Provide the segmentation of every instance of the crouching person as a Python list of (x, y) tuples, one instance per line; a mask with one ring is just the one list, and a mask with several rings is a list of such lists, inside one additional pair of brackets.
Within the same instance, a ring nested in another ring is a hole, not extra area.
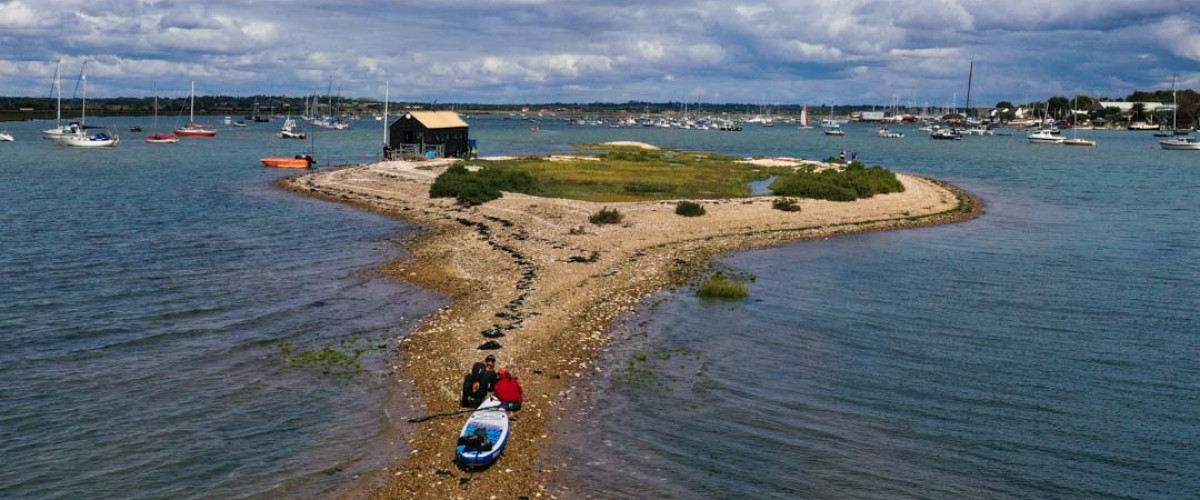
[(522, 389), (517, 378), (509, 367), (499, 369), (499, 378), (495, 385), (494, 394), (501, 403), (501, 407), (508, 411), (517, 411), (521, 409), (523, 398)]

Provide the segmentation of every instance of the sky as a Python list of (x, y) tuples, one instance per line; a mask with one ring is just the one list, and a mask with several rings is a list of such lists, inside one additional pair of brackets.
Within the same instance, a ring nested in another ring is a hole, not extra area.
[(62, 61), (64, 95), (71, 96), (83, 61), (87, 61), (89, 96), (116, 96), (186, 95), (193, 80), (199, 95), (302, 95), (330, 90), (341, 96), (383, 98), (387, 83), (392, 101), (498, 103), (669, 101), (706, 103), (803, 104), (964, 105), (970, 64), (974, 61), (972, 104), (1036, 101), (1055, 95), (1126, 96), (1134, 90), (1168, 89), (1174, 76), (1180, 88), (1200, 89), (1200, 0), (603, 0), (204, 0), (0, 0), (0, 96), (49, 96), (57, 61)]

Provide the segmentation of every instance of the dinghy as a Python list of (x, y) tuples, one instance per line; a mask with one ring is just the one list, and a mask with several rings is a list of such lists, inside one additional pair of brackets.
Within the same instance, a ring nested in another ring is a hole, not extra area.
[(466, 468), (481, 468), (492, 464), (503, 452), (509, 436), (509, 419), (499, 400), (493, 396), (489, 396), (468, 419), (461, 432), (456, 445), (456, 460)]

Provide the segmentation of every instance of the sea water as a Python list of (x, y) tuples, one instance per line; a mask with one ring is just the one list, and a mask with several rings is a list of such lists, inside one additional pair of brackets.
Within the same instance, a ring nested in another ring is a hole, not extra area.
[[(0, 147), (0, 379), (0, 498), (234, 498), (250, 496), (308, 496), (340, 487), (362, 470), (385, 465), (407, 454), (394, 422), (420, 402), (387, 392), (393, 342), (444, 301), (437, 295), (378, 275), (382, 262), (403, 257), (402, 241), (419, 228), (392, 219), (280, 191), (272, 182), (295, 172), (263, 169), (258, 157), (307, 151), (311, 142), (276, 139), (277, 123), (222, 129), (214, 139), (183, 139), (179, 144), (153, 145), (141, 141), (150, 131), (148, 117), (107, 120), (124, 138), (114, 149), (86, 150), (57, 147), (38, 136), (44, 122), (5, 123), (17, 139)], [(379, 135), (373, 128), (315, 137), (318, 160), (326, 163), (371, 158)], [(359, 351), (363, 372), (288, 361), (292, 356), (327, 348), (352, 356)], [(148, 130), (138, 134), (123, 131), (136, 122)]]
[[(587, 420), (567, 423), (544, 465), (559, 472), (551, 488), (565, 497), (938, 498), (989, 497), (1053, 498), (1184, 497), (1200, 489), (1198, 328), (1193, 299), (1200, 283), (1199, 154), (1156, 150), (1150, 134), (1084, 131), (1100, 145), (1084, 149), (1027, 144), (1020, 135), (933, 142), (910, 127), (905, 139), (877, 139), (866, 126), (848, 126), (849, 135), (836, 139), (784, 125), (733, 132), (587, 127), (476, 117), (470, 123), (483, 155), (558, 153), (578, 143), (625, 140), (732, 154), (827, 158), (844, 149), (866, 162), (953, 182), (984, 199), (987, 213), (969, 222), (929, 228), (843, 237), (728, 255), (713, 265), (754, 279), (748, 300), (700, 301), (687, 286), (655, 295), (621, 325), (586, 389)], [(405, 333), (442, 302), (436, 295), (377, 276), (380, 263), (403, 255), (398, 243), (418, 230), (409, 224), (279, 191), (271, 181), (292, 173), (262, 169), (257, 157), (305, 151), (310, 143), (275, 139), (275, 125), (222, 130), (217, 137), (151, 147), (131, 133), (113, 150), (85, 151), (54, 147), (36, 136), (45, 123), (7, 124), (18, 142), (0, 145), (0, 341), (0, 497), (310, 497), (353, 483), (355, 473), (400, 459), (407, 453), (393, 425), (398, 412), (414, 412), (412, 395), (385, 390), (389, 354), (371, 349)], [(323, 165), (376, 158), (383, 137), (379, 122), (360, 121), (344, 132), (316, 131), (316, 155)], [(279, 351), (289, 341), (298, 349), (366, 347), (365, 373), (347, 377), (286, 363)], [(107, 120), (119, 128), (149, 118)]]
[[(877, 139), (866, 126), (855, 127), (841, 140), (783, 127), (742, 133), (759, 137), (728, 148), (742, 153), (825, 158), (844, 148), (870, 163), (953, 182), (982, 198), (986, 212), (975, 220), (946, 226), (839, 237), (729, 255), (716, 260), (714, 268), (753, 279), (748, 300), (702, 300), (686, 285), (651, 298), (639, 313), (623, 321), (582, 402), (587, 418), (568, 423), (545, 466), (559, 471), (552, 491), (571, 498), (1180, 498), (1200, 492), (1200, 338), (1196, 298), (1200, 292), (1200, 155), (1158, 150), (1150, 133), (1080, 132), (1100, 142), (1094, 149), (1028, 144), (1022, 135), (933, 141), (913, 130), (905, 139)], [(691, 136), (674, 144), (707, 150)]]

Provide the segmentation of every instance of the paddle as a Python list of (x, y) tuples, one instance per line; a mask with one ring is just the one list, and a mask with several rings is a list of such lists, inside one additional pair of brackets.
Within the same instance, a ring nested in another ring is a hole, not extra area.
[(491, 407), (493, 408), (475, 409), (467, 409), (424, 416), (423, 417), (411, 418), (406, 421), (411, 423), (420, 423), (435, 418), (450, 416), (478, 411), (503, 411), (504, 407)]

